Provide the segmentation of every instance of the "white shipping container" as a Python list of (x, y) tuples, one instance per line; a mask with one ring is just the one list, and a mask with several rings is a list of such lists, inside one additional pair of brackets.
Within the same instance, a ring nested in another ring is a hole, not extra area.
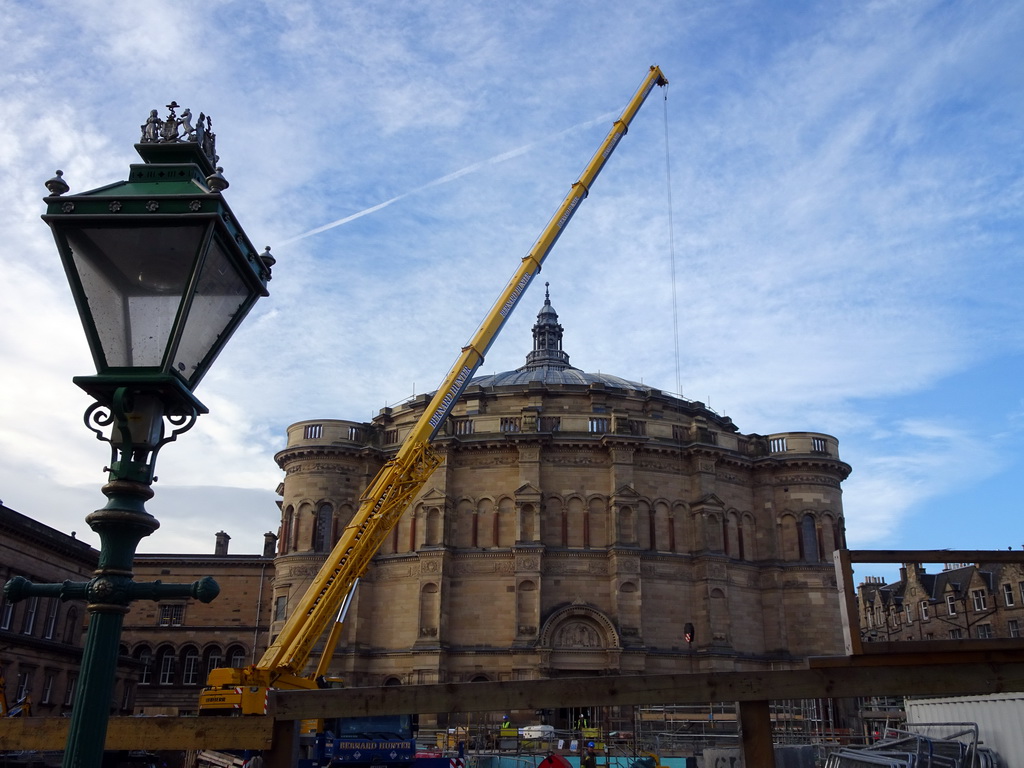
[(981, 746), (995, 751), (1006, 768), (1024, 768), (1024, 693), (1006, 693), (981, 696), (906, 699), (907, 725), (927, 723), (974, 723), (978, 724)]

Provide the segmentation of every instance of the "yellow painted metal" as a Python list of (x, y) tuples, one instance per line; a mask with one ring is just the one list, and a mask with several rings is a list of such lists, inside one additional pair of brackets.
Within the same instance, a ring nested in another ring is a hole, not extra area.
[(334, 618), (339, 604), (350, 590), (355, 579), (363, 574), (383, 541), (439, 463), (438, 455), (423, 441), (411, 442), (407, 440), (394, 459), (388, 462), (377, 475), (363, 499), (359, 509), (343, 532), (337, 544), (278, 636), (256, 666), (260, 670), (267, 670), (273, 677), (281, 673), (300, 674), (317, 641)]
[(0, 717), (22, 717), (27, 718), (31, 716), (31, 699), (27, 696), (15, 702), (15, 714), (11, 715), (11, 707), (9, 706), (6, 694), (6, 680), (1, 670), (0, 673)]
[(288, 690), (317, 690), (317, 685), (314, 679), (310, 677), (279, 672), (273, 676), (272, 684), (268, 684), (268, 672), (255, 666), (249, 666), (244, 668), (219, 668), (212, 670), (209, 674), (206, 687), (200, 694), (199, 709), (202, 714), (236, 714), (251, 715), (266, 714), (269, 689)]
[[(279, 635), (256, 665), (244, 671), (248, 684), (263, 688), (316, 687), (287, 684), (300, 677), (318, 639), (334, 619), (336, 611), (357, 578), (364, 574), (377, 550), (441, 460), (429, 446), (490, 347), (557, 240), (655, 85), (667, 86), (667, 80), (659, 68), (654, 65), (553, 216), (447, 375), (394, 458), (380, 470), (361, 500), (360, 506), (316, 577), (287, 620)], [(234, 701), (219, 688), (226, 684), (214, 669), (200, 698), (200, 712), (241, 707), (243, 714), (260, 714), (263, 708), (250, 712), (245, 695)]]
[(312, 678), (317, 679), (327, 674), (334, 651), (340, 638), (343, 627), (343, 623), (337, 620), (331, 627), (329, 634), (324, 646), (324, 650), (321, 654)]

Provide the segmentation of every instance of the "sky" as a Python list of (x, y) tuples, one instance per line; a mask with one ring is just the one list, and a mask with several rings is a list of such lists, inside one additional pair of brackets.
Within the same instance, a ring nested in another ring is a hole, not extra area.
[[(5, 244), (0, 363), (0, 499), (9, 507), (98, 546), (83, 518), (101, 505), (108, 451), (81, 422), (89, 400), (70, 380), (95, 371), (43, 211), (44, 182), (60, 168), (75, 194), (126, 178), (146, 116), (172, 102), (211, 115), (230, 205), (256, 247), (271, 246), (277, 261), (270, 287), (195, 393), (211, 411), (160, 453), (152, 511), (162, 527), (139, 545), (142, 552), (213, 552), (215, 531), (230, 533), (232, 553), (262, 552), (263, 533), (278, 528), (276, 452), (285, 446), (287, 425), (306, 419), (368, 420), (382, 408), (435, 389), (648, 71), (657, 63), (671, 84), (653, 92), (534, 282), (548, 282), (573, 366), (627, 378), (707, 404), (746, 433), (813, 431), (835, 435), (852, 473), (843, 486), (848, 545), (868, 549), (1024, 547), (1019, 485), (1024, 469), (1024, 63), (1024, 5), (1016, 2), (678, 0), (674, 2), (263, 2), (244, 0), (163, 3), (0, 0), (0, 225)], [(481, 375), (523, 365), (544, 287), (534, 284), (488, 354)]]

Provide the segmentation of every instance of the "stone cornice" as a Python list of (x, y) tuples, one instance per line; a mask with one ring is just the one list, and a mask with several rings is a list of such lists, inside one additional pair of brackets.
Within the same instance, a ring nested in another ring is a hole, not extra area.
[(229, 567), (234, 566), (256, 565), (271, 566), (275, 564), (276, 556), (265, 557), (261, 555), (252, 555), (242, 554), (238, 555), (166, 554), (135, 554), (134, 563), (139, 566), (154, 567), (159, 565), (178, 566), (191, 565), (204, 567), (215, 566)]
[(388, 452), (373, 446), (354, 444), (338, 444), (334, 445), (305, 445), (285, 448), (275, 454), (274, 460), (281, 469), (285, 469), (285, 465), (304, 459), (346, 459), (359, 458), (376, 459), (383, 462)]
[(77, 565), (85, 566), (90, 569), (95, 568), (100, 553), (86, 543), (8, 508), (0, 506), (0, 530), (9, 544), (13, 546), (19, 539), (27, 541), (70, 559)]
[[(64, 643), (56, 640), (49, 640), (31, 635), (26, 635), (10, 630), (0, 630), (0, 647), (7, 651), (29, 648), (51, 657), (60, 656), (70, 659), (79, 660), (83, 653), (83, 647)], [(39, 656), (38, 661), (38, 666), (45, 667), (51, 663), (46, 656)]]
[(841, 481), (846, 479), (852, 471), (852, 467), (841, 460), (825, 456), (805, 455), (790, 456), (786, 455), (774, 455), (757, 458), (754, 463), (755, 470), (766, 471), (778, 476), (788, 472), (799, 471), (803, 472), (812, 471), (827, 473)]

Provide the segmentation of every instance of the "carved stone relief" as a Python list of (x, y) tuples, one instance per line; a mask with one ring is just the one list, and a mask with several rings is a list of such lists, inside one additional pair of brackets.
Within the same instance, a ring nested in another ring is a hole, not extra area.
[(601, 647), (599, 634), (594, 628), (582, 622), (565, 622), (556, 632), (551, 646), (558, 648), (596, 648)]
[(500, 560), (492, 559), (483, 559), (463, 560), (459, 561), (455, 564), (454, 571), (457, 575), (477, 575), (490, 574), (511, 575), (515, 572), (514, 563), (508, 559), (504, 558)]
[(824, 485), (837, 488), (841, 485), (837, 478), (828, 476), (810, 475), (785, 475), (777, 477), (776, 484), (780, 485), (811, 484)]
[(514, 455), (493, 453), (491, 454), (468, 456), (463, 456), (459, 462), (460, 467), (471, 468), (502, 467), (515, 466), (518, 462), (518, 456)]

